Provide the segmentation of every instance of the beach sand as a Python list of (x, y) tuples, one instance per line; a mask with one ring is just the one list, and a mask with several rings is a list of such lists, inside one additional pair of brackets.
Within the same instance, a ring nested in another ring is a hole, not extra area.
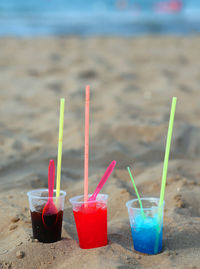
[[(200, 58), (199, 53), (200, 37), (149, 37), (132, 38), (97, 37), (89, 38), (48, 38), (28, 39), (0, 38), (0, 131), (1, 135), (0, 146), (0, 268), (25, 269), (91, 269), (165, 268), (192, 269), (200, 269), (200, 211), (199, 207), (200, 185), (200, 90)], [(83, 193), (84, 141), (84, 86), (91, 84), (90, 130), (89, 192), (93, 192), (106, 168), (114, 158), (117, 162), (117, 167), (101, 192), (109, 194), (108, 213), (108, 246), (90, 250), (83, 250), (78, 247), (76, 230), (69, 198)], [(141, 196), (159, 197), (166, 138), (172, 96), (178, 96), (166, 189), (163, 240), (163, 253), (153, 256), (134, 253), (127, 210), (125, 206), (125, 202), (136, 197), (126, 167), (130, 165)], [(48, 160), (57, 158), (57, 149), (59, 114), (59, 103), (62, 96), (66, 98), (65, 113), (61, 188), (67, 192), (64, 214), (62, 240), (52, 244), (45, 244), (33, 241), (27, 193), (30, 189), (48, 187)]]

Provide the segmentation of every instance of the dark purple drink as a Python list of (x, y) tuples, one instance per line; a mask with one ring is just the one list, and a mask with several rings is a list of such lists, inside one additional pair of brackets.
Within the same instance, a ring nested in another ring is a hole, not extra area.
[(31, 212), (32, 225), (33, 233), (33, 238), (45, 243), (52, 243), (57, 241), (61, 239), (62, 222), (63, 218), (63, 211), (59, 211), (57, 214), (47, 215), (43, 215), (43, 218), (42, 215), (42, 210), (41, 212), (37, 212), (33, 211), (35, 212)]

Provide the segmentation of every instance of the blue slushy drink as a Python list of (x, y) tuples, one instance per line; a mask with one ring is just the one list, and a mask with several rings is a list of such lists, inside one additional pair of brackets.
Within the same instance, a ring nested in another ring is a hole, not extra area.
[[(158, 215), (152, 218), (153, 217), (146, 217), (145, 219), (140, 215), (139, 215), (135, 217), (134, 224), (132, 222), (131, 227), (131, 229), (134, 247), (136, 251), (148, 254), (155, 254), (161, 252), (162, 248), (162, 225), (160, 228), (158, 225)], [(156, 251), (156, 242), (158, 236), (158, 251)], [(156, 234), (159, 233), (158, 235)]]

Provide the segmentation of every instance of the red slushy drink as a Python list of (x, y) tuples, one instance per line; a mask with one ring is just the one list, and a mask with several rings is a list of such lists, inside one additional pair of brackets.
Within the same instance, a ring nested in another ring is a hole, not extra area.
[(75, 221), (78, 235), (80, 248), (87, 249), (93, 248), (100, 247), (107, 245), (107, 200), (108, 196), (100, 193), (95, 201), (89, 201), (84, 204), (84, 196), (79, 196), (71, 198), (70, 201), (72, 203), (74, 216)]

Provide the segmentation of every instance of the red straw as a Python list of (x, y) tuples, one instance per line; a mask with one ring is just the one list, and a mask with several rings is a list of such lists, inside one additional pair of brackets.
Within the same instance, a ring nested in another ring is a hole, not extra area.
[(89, 148), (89, 110), (90, 92), (90, 87), (88, 84), (86, 87), (85, 104), (85, 154), (84, 171), (84, 202), (87, 202), (88, 200), (88, 166)]

